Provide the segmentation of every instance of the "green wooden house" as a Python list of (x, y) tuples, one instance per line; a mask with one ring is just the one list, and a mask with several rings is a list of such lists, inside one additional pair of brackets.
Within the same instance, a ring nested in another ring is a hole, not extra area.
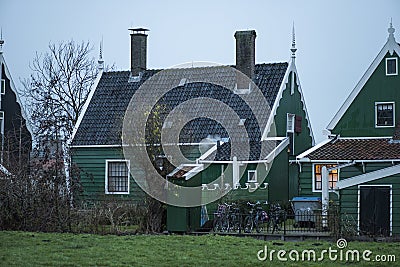
[(4, 41), (0, 37), (0, 180), (3, 175), (8, 175), (19, 170), (29, 162), (31, 150), (32, 150), (32, 129), (24, 109), (23, 102), (20, 101), (18, 91), (14, 83), (3, 53), (2, 48)]
[[(293, 32), (292, 55), (288, 62), (255, 64), (255, 31), (236, 31), (236, 69), (247, 76), (251, 82), (241, 86), (239, 80), (235, 85), (235, 89), (229, 90), (215, 83), (199, 82), (192, 77), (200, 73), (222, 83), (227, 79), (227, 69), (231, 66), (182, 68), (165, 71), (146, 69), (146, 49), (147, 35), (144, 29), (134, 29), (131, 35), (131, 71), (101, 71), (94, 85), (73, 133), (71, 142), (72, 162), (80, 168), (83, 191), (80, 197), (85, 201), (96, 201), (109, 198), (141, 202), (144, 193), (133, 178), (144, 173), (135, 169), (135, 163), (125, 158), (123, 154), (122, 132), (123, 118), (130, 101), (142, 84), (158, 75), (163, 83), (174, 79), (179, 82), (164, 95), (158, 103), (167, 110), (161, 117), (163, 128), (173, 128), (174, 124), (168, 122), (168, 112), (190, 99), (205, 98), (218, 100), (235, 112), (239, 116), (228, 119), (233, 132), (244, 130), (245, 135), (234, 141), (222, 124), (201, 114), (204, 110), (196, 102), (192, 102), (191, 111), (196, 118), (186, 123), (179, 134), (179, 146), (186, 158), (192, 160), (192, 164), (175, 162), (170, 172), (166, 174), (166, 180), (186, 186), (199, 186), (203, 189), (199, 194), (200, 202), (206, 204), (212, 190), (225, 190), (230, 191), (228, 198), (233, 201), (238, 199), (286, 202), (298, 193), (297, 176), (290, 173), (291, 169), (298, 170), (289, 165), (289, 159), (295, 160), (296, 156), (310, 148), (315, 143), (295, 63), (296, 48)], [(201, 207), (179, 207), (169, 206), (168, 211), (168, 231), (181, 231), (194, 230), (201, 226)], [(261, 94), (252, 105), (256, 109), (263, 108), (260, 103), (267, 103), (268, 110), (263, 121), (257, 121), (252, 110), (242, 99), (255, 93), (253, 85), (257, 87)], [(220, 115), (225, 112), (214, 105), (206, 111), (212, 114)], [(211, 213), (216, 205), (215, 201), (202, 207)], [(164, 161), (169, 161), (169, 154), (153, 155), (162, 157)], [(212, 183), (221, 176), (225, 179), (223, 183)]]
[(299, 170), (299, 196), (321, 196), (322, 180), (322, 165), (330, 168), (329, 177), (330, 199), (339, 202), (342, 219), (356, 222), (358, 234), (366, 234), (383, 235), (387, 236), (400, 234), (400, 164), (400, 142), (399, 138), (400, 120), (400, 78), (398, 70), (398, 64), (400, 52), (400, 45), (395, 41), (394, 34), (395, 30), (390, 23), (389, 35), (386, 43), (342, 106), (327, 127), (330, 134), (329, 138), (298, 156), (291, 164), (296, 165)]

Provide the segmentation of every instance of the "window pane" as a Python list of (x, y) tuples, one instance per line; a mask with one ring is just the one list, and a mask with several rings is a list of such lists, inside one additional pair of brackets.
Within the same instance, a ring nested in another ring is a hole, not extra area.
[(377, 104), (377, 126), (391, 126), (395, 125), (392, 123), (394, 122), (393, 117), (394, 116), (393, 109), (393, 104)]
[[(322, 167), (325, 166), (328, 168), (336, 167), (338, 165), (334, 164), (325, 164), (327, 165), (321, 164), (317, 164), (315, 165), (314, 166), (314, 184), (315, 190), (321, 190), (322, 188)], [(338, 170), (336, 169), (329, 171), (329, 185), (330, 189), (333, 189), (336, 185), (337, 180), (338, 182)]]
[(395, 74), (396, 72), (396, 59), (388, 59), (387, 62), (387, 74)]
[(128, 175), (128, 170), (126, 162), (108, 162), (108, 191), (111, 192), (128, 192), (128, 184), (129, 180)]

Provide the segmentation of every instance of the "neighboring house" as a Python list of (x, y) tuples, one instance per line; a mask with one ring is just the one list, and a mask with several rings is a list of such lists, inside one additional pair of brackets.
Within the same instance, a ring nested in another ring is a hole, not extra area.
[(18, 170), (28, 162), (32, 146), (32, 132), (19, 97), (15, 86), (3, 55), (2, 47), (4, 41), (0, 40), (0, 112), (0, 173), (12, 173)]
[(299, 171), (299, 196), (320, 196), (322, 187), (322, 165), (332, 169), (329, 173), (330, 198), (339, 202), (342, 220), (350, 220), (356, 222), (359, 234), (390, 235), (400, 235), (400, 229), (400, 132), (400, 82), (399, 65), (400, 45), (395, 41), (394, 34), (395, 30), (390, 23), (389, 36), (386, 43), (342, 106), (328, 125), (327, 129), (330, 133), (329, 139), (319, 144), (298, 156), (295, 161), (291, 161), (292, 166), (297, 164)]
[[(238, 199), (286, 202), (298, 193), (297, 174), (289, 174), (289, 161), (312, 146), (314, 139), (295, 63), (295, 41), (293, 32), (292, 56), (289, 62), (261, 64), (255, 64), (255, 31), (239, 31), (235, 33), (236, 43), (236, 69), (248, 76), (262, 93), (253, 106), (267, 101), (270, 109), (263, 122), (258, 122), (249, 106), (241, 99), (244, 94), (250, 96), (255, 92), (248, 83), (244, 86), (236, 84), (235, 90), (229, 90), (215, 83), (196, 82), (196, 75), (205, 75), (224, 84), (229, 66), (213, 67), (183, 68), (164, 71), (146, 69), (146, 33), (141, 29), (134, 29), (131, 35), (131, 71), (109, 72), (101, 72), (89, 96), (88, 100), (75, 128), (71, 142), (72, 160), (80, 169), (83, 192), (82, 197), (85, 202), (111, 198), (126, 199), (142, 202), (143, 193), (129, 174), (130, 166), (135, 164), (124, 159), (121, 139), (123, 118), (129, 103), (138, 88), (148, 79), (159, 73), (160, 81), (167, 82), (178, 78), (178, 85), (167, 92), (158, 103), (168, 111), (162, 115), (163, 127), (175, 127), (167, 122), (167, 113), (189, 99), (208, 98), (222, 102), (238, 115), (238, 119), (230, 121), (233, 131), (245, 130), (246, 135), (233, 140), (224, 126), (202, 114), (199, 102), (193, 102), (192, 112), (195, 118), (184, 125), (179, 136), (179, 144), (186, 157), (195, 160), (196, 164), (180, 164), (167, 175), (167, 179), (177, 184), (196, 185), (204, 187), (200, 198), (207, 199), (207, 190), (226, 188), (233, 189), (230, 196), (232, 200)], [(168, 230), (184, 231), (198, 228), (200, 224), (200, 208), (182, 208), (168, 207)], [(235, 164), (244, 175), (234, 180), (233, 171), (224, 173), (225, 182), (221, 184), (212, 184), (227, 168), (231, 168)], [(222, 111), (219, 106), (212, 106), (207, 112), (221, 115)], [(207, 208), (212, 212), (215, 202)], [(247, 169), (243, 170), (242, 163), (247, 163)], [(263, 168), (255, 168), (259, 162)]]

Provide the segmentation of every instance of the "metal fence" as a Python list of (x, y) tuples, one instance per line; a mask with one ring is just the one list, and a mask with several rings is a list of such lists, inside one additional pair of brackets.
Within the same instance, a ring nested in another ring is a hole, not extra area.
[(334, 210), (323, 213), (322, 210), (301, 210), (291, 211), (279, 210), (273, 212), (257, 211), (250, 213), (229, 213), (231, 214), (214, 213), (209, 215), (212, 220), (212, 224), (209, 224), (210, 230), (217, 233), (246, 233), (273, 234), (282, 235), (299, 234), (318, 235), (324, 234), (337, 235), (340, 230), (340, 217), (336, 211)]

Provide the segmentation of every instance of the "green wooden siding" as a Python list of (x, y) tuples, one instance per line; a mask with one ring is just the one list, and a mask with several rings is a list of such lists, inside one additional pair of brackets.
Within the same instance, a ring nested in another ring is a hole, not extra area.
[(390, 76), (386, 76), (386, 66), (385, 58), (398, 57), (398, 55), (394, 52), (393, 56), (388, 53), (375, 70), (360, 92), (332, 131), (332, 134), (339, 134), (343, 137), (364, 137), (387, 136), (392, 136), (394, 132), (394, 127), (384, 128), (375, 128), (375, 102), (395, 102), (395, 126), (400, 117), (400, 75)]
[[(392, 210), (391, 208), (392, 216), (392, 234), (396, 235), (400, 235), (400, 174), (399, 174), (369, 182), (361, 184), (364, 185), (388, 185), (392, 187)], [(357, 185), (341, 190), (340, 191), (340, 200), (341, 212), (342, 218), (345, 218), (345, 215), (353, 217), (357, 223), (358, 217), (358, 202), (359, 186)]]
[[(289, 79), (283, 92), (282, 97), (279, 101), (279, 105), (277, 109), (271, 129), (276, 129), (276, 136), (282, 137), (286, 137), (287, 133), (286, 134), (287, 126), (286, 124), (287, 120), (287, 115), (288, 113), (297, 115), (302, 117), (301, 129), (301, 133), (294, 133), (294, 140), (295, 146), (294, 155), (298, 155), (312, 147), (312, 139), (310, 131), (308, 127), (309, 122), (307, 120), (306, 114), (304, 110), (304, 104), (301, 100), (301, 94), (295, 81), (294, 85), (295, 89), (293, 94), (291, 94), (291, 89), (292, 71), (289, 76)], [(294, 79), (296, 82), (296, 75), (294, 72)], [(295, 156), (291, 156), (291, 160), (295, 158)]]
[(102, 148), (87, 147), (83, 148), (72, 148), (72, 162), (79, 168), (81, 177), (82, 192), (79, 197), (86, 202), (116, 199), (127, 200), (132, 200), (138, 202), (143, 199), (143, 192), (130, 176), (130, 194), (126, 195), (105, 194), (105, 176), (106, 160), (119, 159), (124, 159), (121, 148)]
[[(271, 199), (278, 200), (285, 200), (290, 199), (299, 194), (299, 171), (297, 166), (288, 165), (288, 160), (294, 160), (296, 155), (298, 155), (312, 147), (313, 143), (311, 135), (311, 131), (308, 127), (309, 123), (307, 120), (304, 104), (301, 100), (301, 95), (297, 83), (295, 82), (293, 95), (291, 91), (292, 77), (296, 81), (297, 78), (295, 72), (294, 74), (290, 73), (289, 79), (281, 98), (275, 115), (273, 124), (271, 129), (276, 129), (276, 136), (285, 137), (287, 128), (287, 115), (288, 113), (297, 115), (302, 117), (301, 129), (301, 133), (294, 133), (294, 146), (295, 146), (293, 155), (287, 155), (286, 164), (283, 159), (275, 162), (279, 162), (277, 167), (273, 166), (277, 171), (282, 183), (272, 181), (271, 187), (271, 192), (280, 192), (285, 191), (284, 198), (280, 198), (278, 193), (272, 193)], [(288, 178), (283, 180), (282, 176), (287, 174)]]
[[(400, 234), (400, 174), (392, 176), (361, 184), (364, 185), (392, 185), (392, 228), (393, 234)], [(340, 190), (339, 199), (337, 193), (330, 193), (330, 199), (332, 200), (339, 201), (340, 204), (341, 216), (344, 220), (348, 216), (352, 216), (356, 223), (358, 219), (358, 185)], [(302, 163), (302, 171), (300, 174), (300, 187), (301, 189), (299, 195), (304, 196), (321, 196), (321, 192), (312, 192), (312, 163)], [(363, 174), (363, 167), (361, 163), (344, 168), (339, 171), (339, 180), (345, 179)], [(376, 162), (372, 162), (366, 163), (364, 167), (366, 172), (371, 172), (392, 166), (392, 163)]]

